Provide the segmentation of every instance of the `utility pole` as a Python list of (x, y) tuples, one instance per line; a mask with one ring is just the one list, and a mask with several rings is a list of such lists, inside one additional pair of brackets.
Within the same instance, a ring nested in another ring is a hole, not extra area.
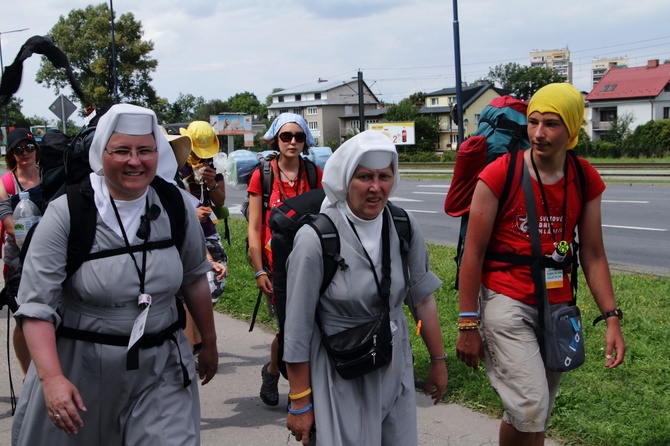
[(115, 37), (114, 18), (114, 14), (112, 0), (110, 0), (110, 11), (111, 33), (112, 55), (113, 71), (114, 93), (114, 100), (115, 104), (119, 103), (118, 85), (117, 70), (117, 61), (116, 52)]
[(359, 131), (361, 132), (365, 131), (365, 115), (364, 106), (363, 73), (359, 69), (358, 74), (358, 97), (359, 119)]
[(460, 47), (458, 12), (457, 0), (453, 0), (453, 20), (454, 43), (455, 65), (455, 75), (457, 106), (458, 143), (457, 150), (460, 148), (464, 138), (463, 117), (462, 91), (461, 70)]

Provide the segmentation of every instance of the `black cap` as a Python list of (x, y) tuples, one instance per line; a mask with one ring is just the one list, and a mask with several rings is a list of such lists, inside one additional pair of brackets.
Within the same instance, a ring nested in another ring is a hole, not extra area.
[(16, 128), (7, 135), (7, 139), (9, 150), (13, 149), (20, 142), (24, 140), (28, 140), (34, 144), (37, 144), (35, 140), (33, 135), (29, 129), (23, 128)]

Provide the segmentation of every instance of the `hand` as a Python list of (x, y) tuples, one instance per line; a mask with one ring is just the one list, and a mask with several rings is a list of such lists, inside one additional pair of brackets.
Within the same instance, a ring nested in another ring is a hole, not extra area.
[(203, 341), (202, 349), (198, 355), (198, 369), (199, 377), (202, 381), (202, 385), (207, 384), (214, 377), (218, 370), (218, 351), (215, 343), (207, 343)]
[(426, 384), (426, 388), (424, 394), (430, 396), (434, 405), (438, 404), (441, 400), (447, 387), (448, 377), (448, 373), (445, 360), (437, 360), (430, 363), (428, 378)]
[(610, 317), (607, 321), (607, 328), (605, 336), (606, 348), (606, 361), (605, 366), (609, 368), (614, 368), (621, 364), (623, 361), (626, 349), (618, 318), (614, 317)]
[(66, 378), (61, 374), (42, 380), (42, 386), (48, 415), (56, 427), (62, 430), (67, 434), (71, 435), (79, 433), (77, 427), (83, 427), (83, 421), (80, 416), (78, 411), (86, 412), (86, 408), (76, 387)]
[(216, 171), (212, 167), (207, 164), (200, 164), (199, 167), (205, 167), (202, 171), (202, 180), (210, 190), (214, 187), (215, 183)]
[(481, 336), (478, 330), (460, 330), (457, 340), (456, 349), (458, 358), (466, 364), (476, 370), (479, 368), (479, 359), (484, 360), (484, 348)]
[[(301, 414), (295, 415), (288, 413), (287, 418), (287, 425), (288, 429), (298, 442), (302, 442), (303, 445), (309, 445), (310, 433), (314, 424), (314, 413), (313, 409)], [(297, 402), (292, 402), (292, 407), (295, 409), (299, 409)], [(294, 403), (296, 407), (293, 407)], [(308, 401), (305, 405), (309, 403)]]
[(211, 266), (212, 264), (212, 269), (216, 274), (217, 279), (220, 280), (227, 276), (227, 269), (226, 265), (222, 264), (222, 263), (210, 260)]
[(266, 274), (262, 274), (256, 279), (257, 281), (257, 286), (262, 292), (266, 294), (271, 295), (273, 294), (273, 289), (271, 281), (268, 275)]
[(200, 222), (206, 222), (212, 212), (211, 207), (205, 206), (199, 206), (196, 210), (197, 215)]

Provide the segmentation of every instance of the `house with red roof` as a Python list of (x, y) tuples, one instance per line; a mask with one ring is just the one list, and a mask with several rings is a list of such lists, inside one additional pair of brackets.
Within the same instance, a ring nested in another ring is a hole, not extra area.
[(593, 141), (601, 139), (600, 136), (611, 129), (613, 121), (618, 117), (632, 116), (631, 130), (652, 120), (670, 119), (670, 63), (659, 64), (659, 59), (648, 60), (647, 65), (642, 67), (618, 68), (612, 68), (607, 72), (586, 97), (588, 132)]

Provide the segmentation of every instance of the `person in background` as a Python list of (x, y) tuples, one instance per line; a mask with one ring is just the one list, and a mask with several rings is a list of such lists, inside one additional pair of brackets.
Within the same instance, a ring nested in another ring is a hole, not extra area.
[[(290, 386), (290, 403), (287, 426), (297, 440), (306, 446), (314, 429), (318, 446), (379, 445), (384, 446), (397, 445), (410, 446), (418, 444), (415, 384), (409, 330), (402, 303), (408, 304), (420, 325), (420, 333), (430, 355), (430, 364), (425, 392), (437, 403), (442, 399), (448, 380), (446, 361), (434, 292), (442, 283), (430, 269), (427, 247), (420, 229), (412, 214), (408, 214), (412, 234), (405, 259), (401, 253), (400, 240), (385, 205), (399, 182), (398, 157), (394, 144), (380, 132), (367, 130), (348, 140), (334, 152), (325, 166), (323, 181), (326, 197), (321, 209), (334, 223), (340, 238), (340, 255), (349, 267), (343, 270), (338, 269), (324, 294), (318, 296), (323, 277), (322, 246), (318, 235), (310, 225), (303, 225), (298, 231), (287, 264), (287, 306), (284, 341), (284, 354)], [(388, 228), (391, 261), (389, 306), (393, 353), (391, 363), (364, 375), (348, 380), (341, 377), (329, 359), (321, 338), (370, 321), (381, 312), (382, 236), (384, 225)], [(314, 320), (318, 312), (321, 329)]]
[[(177, 165), (169, 144), (160, 131), (154, 111), (129, 104), (116, 104), (100, 118), (89, 152), (90, 180), (97, 220), (92, 252), (99, 255), (85, 262), (69, 277), (66, 272), (68, 239), (70, 225), (67, 195), (62, 196), (51, 203), (36, 230), (26, 257), (18, 297), (20, 305), (15, 317), (22, 326), (33, 361), (26, 377), (13, 422), (12, 445), (155, 444), (199, 445), (200, 405), (193, 358), (182, 330), (175, 294), (180, 291), (201, 333), (205, 333), (199, 359), (199, 376), (204, 386), (217, 373), (218, 361), (216, 335), (206, 274), (212, 267), (205, 257), (205, 243), (194, 208), (176, 187), (165, 182), (173, 179)], [(172, 238), (171, 219), (157, 192), (158, 184), (182, 197), (185, 223), (180, 250)]]
[[(271, 235), (269, 220), (271, 208), (277, 203), (311, 190), (308, 180), (304, 161), (300, 156), (316, 143), (303, 116), (291, 113), (281, 113), (273, 122), (263, 138), (264, 142), (279, 154), (271, 162), (273, 178), (272, 189), (269, 195), (269, 208), (264, 210), (263, 199), (263, 187), (260, 169), (255, 169), (252, 173), (247, 191), (249, 195), (249, 215), (248, 234), (250, 262), (254, 270), (257, 287), (266, 295), (270, 317), (276, 317), (274, 310), (272, 280), (273, 264), (272, 266)], [(260, 391), (261, 401), (270, 406), (275, 406), (279, 403), (278, 384), (280, 374), (278, 366), (278, 339), (276, 334), (270, 348), (270, 361), (263, 366), (261, 372), (262, 383)], [(322, 171), (317, 167), (317, 188), (321, 188)]]
[[(531, 255), (531, 246), (526, 221), (526, 207), (522, 187), (509, 196), (510, 204), (498, 215), (498, 202), (504, 186), (510, 158), (509, 153), (487, 166), (481, 174), (473, 196), (459, 283), (460, 319), (456, 348), (459, 359), (477, 370), (480, 358), (485, 360), (486, 371), (492, 386), (501, 398), (505, 410), (499, 433), (500, 446), (544, 445), (545, 432), (560, 383), (561, 373), (549, 371), (545, 366), (537, 335), (539, 327), (536, 293), (529, 266), (511, 264), (501, 267), (486, 259), (486, 252), (511, 252), (522, 255)], [(583, 117), (584, 103), (581, 93), (569, 83), (554, 83), (539, 89), (531, 98), (527, 111), (530, 148), (522, 153), (532, 180), (538, 216), (552, 225), (547, 229), (539, 231), (544, 255), (552, 255), (559, 241), (571, 242), (577, 226), (580, 247), (579, 258), (590, 289), (607, 325), (605, 337), (605, 367), (616, 368), (624, 360), (625, 346), (619, 322), (622, 314), (616, 304), (602, 236), (601, 219), (601, 200), (605, 185), (596, 170), (586, 160), (578, 159), (584, 171), (586, 196), (580, 198), (575, 169), (568, 169), (567, 151), (576, 147)], [(550, 306), (563, 305), (573, 299), (567, 272), (552, 270), (558, 277), (556, 285), (547, 289)]]
[[(192, 145), (191, 138), (186, 135), (180, 135), (170, 134), (162, 125), (160, 129), (168, 141), (174, 153), (177, 163), (178, 169), (182, 169), (192, 152)], [(201, 336), (187, 308), (185, 308), (186, 314), (186, 324), (184, 331), (188, 339), (192, 351), (197, 354), (201, 346)], [(206, 252), (207, 258), (212, 267), (212, 271), (218, 281), (223, 281), (227, 274), (227, 266), (224, 262), (216, 261), (207, 248)], [(184, 180), (178, 170), (175, 179), (177, 185), (185, 190)], [(200, 208), (200, 203), (196, 197), (190, 194), (188, 196), (194, 208)], [(196, 358), (196, 368), (197, 366), (197, 356)]]
[[(40, 173), (38, 164), (40, 157), (40, 148), (32, 133), (27, 128), (16, 128), (7, 135), (7, 141), (6, 166), (9, 172), (3, 175), (0, 184), (0, 220), (6, 233), (3, 256), (4, 265), (3, 272), (3, 277), (6, 281), (10, 265), (19, 255), (20, 250), (14, 238), (13, 210), (18, 202), (17, 198), (20, 191), (28, 190), (39, 192), (31, 194), (31, 199), (36, 200), (36, 196), (41, 198), (40, 187)], [(13, 333), (13, 347), (24, 378), (25, 378), (30, 361), (30, 356), (21, 328), (16, 324)], [(36, 205), (41, 209), (42, 203), (38, 199)]]

